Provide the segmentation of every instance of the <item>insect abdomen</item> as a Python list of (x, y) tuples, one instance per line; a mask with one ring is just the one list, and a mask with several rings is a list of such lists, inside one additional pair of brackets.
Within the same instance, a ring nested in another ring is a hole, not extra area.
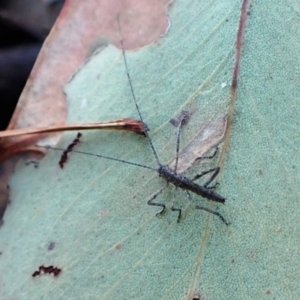
[(186, 177), (179, 174), (174, 173), (174, 171), (167, 166), (160, 166), (159, 170), (158, 171), (160, 176), (165, 178), (167, 182), (170, 182), (176, 186), (182, 189), (187, 190), (203, 197), (210, 200), (221, 203), (225, 203), (225, 198), (209, 189), (201, 186), (195, 183)]

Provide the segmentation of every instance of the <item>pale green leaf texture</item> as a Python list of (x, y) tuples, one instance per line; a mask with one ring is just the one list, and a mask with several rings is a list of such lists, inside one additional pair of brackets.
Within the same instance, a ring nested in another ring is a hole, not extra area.
[[(226, 198), (226, 205), (218, 205), (193, 195), (195, 202), (219, 211), (232, 224), (227, 227), (216, 217), (193, 208), (184, 192), (171, 186), (157, 198), (158, 202), (166, 203), (169, 208), (174, 200), (184, 210), (180, 224), (176, 223), (177, 215), (169, 209), (161, 218), (155, 215), (159, 208), (147, 205), (147, 200), (166, 183), (156, 172), (112, 161), (74, 153), (63, 171), (57, 166), (61, 153), (52, 150), (40, 163), (37, 169), (20, 162), (10, 185), (12, 202), (5, 215), (5, 221), (0, 233), (0, 272), (1, 276), (0, 299), (189, 299), (200, 295), (201, 299), (299, 299), (300, 237), (299, 172), (300, 168), (299, 99), (300, 8), (298, 1), (253, 1), (250, 15), (247, 23), (230, 144), (216, 191)], [(176, 0), (170, 11), (171, 30), (156, 44), (135, 52), (127, 52), (129, 70), (138, 102), (158, 154), (163, 163), (169, 163), (175, 155), (177, 129), (168, 122), (186, 108), (197, 108), (191, 120), (182, 132), (182, 144), (186, 145), (205, 124), (227, 114), (230, 103), (230, 86), (235, 58), (235, 42), (239, 22), (241, 2), (236, 0), (196, 1)], [(69, 122), (108, 120), (123, 117), (138, 118), (131, 95), (120, 50), (109, 45), (105, 50), (92, 57), (80, 70), (65, 88), (70, 103)], [(78, 150), (106, 155), (156, 167), (156, 163), (146, 139), (133, 133), (103, 132), (85, 132)], [(63, 269), (59, 277), (44, 275), (33, 279), (31, 275), (41, 265), (54, 265)], [(58, 146), (66, 147), (75, 136), (67, 133)], [(196, 165), (191, 172), (217, 164), (218, 158), (203, 165)], [(55, 243), (54, 249), (48, 250), (50, 242)]]

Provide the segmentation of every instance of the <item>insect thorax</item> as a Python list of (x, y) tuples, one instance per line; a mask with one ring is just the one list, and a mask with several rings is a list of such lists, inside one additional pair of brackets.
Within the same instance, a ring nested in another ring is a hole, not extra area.
[(170, 182), (179, 187), (181, 186), (181, 181), (182, 183), (185, 179), (185, 177), (175, 173), (174, 170), (173, 170), (166, 165), (160, 165), (160, 166), (158, 170), (159, 176), (163, 177), (167, 182)]

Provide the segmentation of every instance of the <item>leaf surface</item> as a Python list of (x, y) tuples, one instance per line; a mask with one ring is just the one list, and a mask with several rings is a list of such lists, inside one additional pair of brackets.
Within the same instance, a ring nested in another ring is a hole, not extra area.
[[(295, 298), (299, 293), (299, 221), (298, 188), (300, 164), (298, 147), (300, 142), (297, 126), (299, 122), (298, 88), (299, 76), (299, 8), (296, 1), (280, 1), (275, 4), (253, 2), (246, 29), (236, 101), (232, 104), (230, 85), (235, 62), (236, 41), (241, 5), (241, 1), (175, 1), (169, 11), (170, 29), (156, 44), (134, 51), (127, 51), (128, 66), (139, 107), (158, 155), (162, 163), (167, 164), (175, 157), (177, 129), (169, 122), (186, 109), (193, 112), (189, 123), (182, 129), (182, 148), (192, 141), (201, 128), (234, 110), (229, 142), (216, 191), (227, 198), (224, 207), (193, 195), (194, 202), (218, 211), (232, 224), (227, 227), (215, 216), (194, 209), (184, 192), (170, 185), (156, 200), (170, 207), (173, 201), (184, 210), (181, 222), (177, 223), (177, 215), (169, 209), (161, 218), (155, 215), (159, 208), (147, 206), (147, 200), (165, 185), (163, 178), (159, 178), (157, 172), (95, 157), (73, 153), (63, 171), (57, 166), (61, 152), (51, 150), (35, 169), (21, 161), (10, 183), (12, 203), (6, 212), (0, 236), (0, 250), (1, 298), (29, 299), (194, 299), (244, 299)], [(109, 46), (90, 57), (64, 88), (69, 101), (68, 122), (106, 120), (124, 117), (138, 118), (127, 79), (121, 51), (114, 46)], [(104, 155), (157, 168), (156, 162), (146, 139), (134, 133), (110, 132), (86, 132), (77, 150)], [(211, 160), (195, 163), (188, 172), (189, 176), (218, 164), (220, 155)], [(31, 276), (41, 265), (58, 267), (62, 270), (58, 278), (46, 274), (35, 277)], [(64, 148), (73, 140), (75, 134), (65, 134), (58, 146)]]

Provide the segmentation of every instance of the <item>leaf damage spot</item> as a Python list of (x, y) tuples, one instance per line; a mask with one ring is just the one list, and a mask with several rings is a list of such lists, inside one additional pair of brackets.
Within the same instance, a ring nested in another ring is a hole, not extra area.
[[(184, 172), (190, 168), (196, 160), (200, 158), (212, 148), (219, 144), (223, 140), (227, 121), (227, 115), (225, 115), (210, 123), (209, 123), (204, 127), (200, 129), (200, 130), (189, 144), (184, 147), (179, 153), (178, 160), (178, 164), (177, 171), (179, 174)], [(176, 158), (174, 158), (169, 165), (170, 168), (174, 170), (175, 166)]]
[(53, 265), (46, 267), (43, 265), (41, 265), (37, 271), (33, 272), (32, 277), (36, 277), (43, 274), (49, 274), (55, 276), (53, 277), (57, 277), (60, 274), (62, 270), (60, 268), (52, 266)]
[(35, 167), (33, 168), (38, 168), (39, 164), (39, 162), (34, 160), (30, 160), (26, 162), (25, 165), (27, 166), (31, 165)]
[(197, 291), (193, 290), (195, 291), (189, 291), (186, 296), (187, 299), (195, 300), (199, 300), (204, 299), (200, 292), (196, 290)]
[(51, 243), (50, 241), (47, 247), (47, 248), (49, 251), (54, 249), (56, 245), (55, 242), (51, 241)]
[(118, 243), (115, 247), (116, 250), (120, 250), (122, 247), (122, 243)]
[(192, 111), (186, 110), (182, 110), (178, 117), (174, 118), (171, 119), (170, 122), (173, 126), (178, 127), (178, 126), (181, 122), (182, 125), (187, 125), (190, 120), (193, 113)]
[(78, 132), (76, 137), (68, 146), (65, 151), (64, 150), (60, 158), (59, 165), (62, 170), (64, 166), (68, 159), (70, 154), (74, 148), (75, 147), (80, 143), (80, 139), (82, 136), (83, 135), (79, 132)]

